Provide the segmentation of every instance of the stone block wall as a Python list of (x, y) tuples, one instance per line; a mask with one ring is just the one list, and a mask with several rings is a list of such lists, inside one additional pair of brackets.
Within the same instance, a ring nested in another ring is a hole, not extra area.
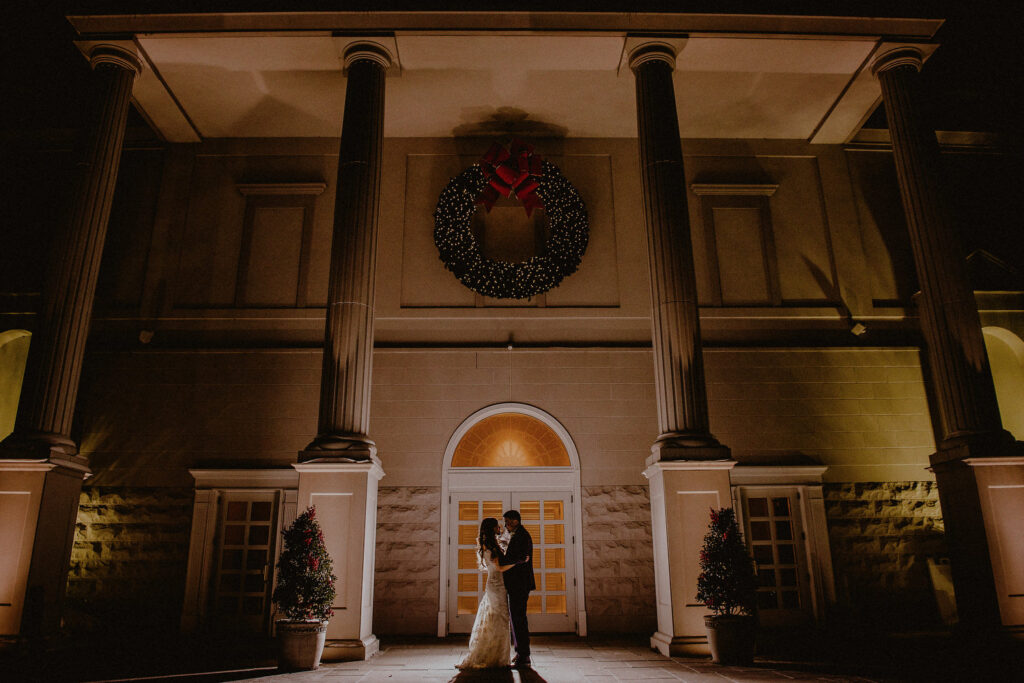
[(885, 630), (898, 631), (939, 626), (940, 619), (928, 567), (928, 558), (946, 558), (943, 524), (936, 483), (927, 481), (827, 484), (824, 489), (838, 605), (837, 616), (855, 621), (868, 620), (876, 624), (885, 624)]
[(145, 628), (173, 632), (180, 622), (188, 556), (193, 498), (192, 489), (166, 488), (118, 488), (86, 486), (81, 493), (69, 574), (65, 623), (72, 631), (84, 631), (101, 627), (105, 630), (137, 629), (141, 623)]
[(593, 633), (608, 632), (632, 632), (653, 633), (656, 629), (654, 566), (649, 489), (644, 486), (594, 486), (584, 488), (582, 499), (583, 527), (583, 553), (588, 630)]
[(379, 487), (375, 565), (373, 630), (377, 634), (435, 634), (437, 629), (440, 544), (440, 487)]

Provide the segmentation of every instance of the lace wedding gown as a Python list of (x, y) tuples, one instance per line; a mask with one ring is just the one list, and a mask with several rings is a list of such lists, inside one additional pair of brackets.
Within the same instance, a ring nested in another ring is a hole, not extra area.
[(487, 572), (485, 591), (478, 608), (469, 643), (469, 651), (465, 658), (456, 666), (460, 669), (476, 669), (509, 666), (511, 661), (511, 647), (509, 617), (507, 595), (501, 572), (496, 559), (488, 549), (484, 555)]

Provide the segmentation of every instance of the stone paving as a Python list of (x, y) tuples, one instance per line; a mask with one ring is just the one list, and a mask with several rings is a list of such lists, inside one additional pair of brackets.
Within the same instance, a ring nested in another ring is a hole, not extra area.
[(135, 681), (168, 680), (183, 682), (244, 680), (282, 683), (293, 681), (330, 681), (340, 683), (430, 683), (434, 682), (467, 683), (554, 683), (638, 681), (713, 683), (784, 680), (841, 681), (876, 682), (884, 679), (826, 673), (824, 666), (758, 661), (751, 667), (722, 667), (700, 658), (667, 658), (648, 648), (639, 640), (602, 640), (555, 636), (535, 637), (532, 669), (488, 670), (461, 673), (453, 667), (467, 650), (467, 641), (462, 639), (389, 641), (382, 644), (381, 652), (367, 661), (324, 663), (318, 671), (281, 673), (271, 665), (236, 670), (178, 675), (166, 678), (146, 677), (106, 680)]

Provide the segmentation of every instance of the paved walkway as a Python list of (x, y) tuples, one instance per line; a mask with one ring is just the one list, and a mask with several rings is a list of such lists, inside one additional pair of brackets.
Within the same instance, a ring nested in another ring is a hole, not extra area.
[(161, 678), (107, 679), (140, 681), (169, 680), (183, 683), (240, 680), (282, 683), (293, 681), (330, 681), (340, 683), (432, 683), (436, 682), (553, 683), (640, 681), (715, 683), (782, 680), (845, 681), (873, 682), (886, 679), (829, 674), (825, 666), (758, 661), (753, 667), (723, 667), (712, 664), (709, 659), (667, 658), (648, 648), (640, 640), (603, 640), (541, 635), (533, 640), (533, 668), (520, 670), (491, 670), (459, 672), (453, 665), (464, 656), (468, 644), (465, 639), (385, 641), (379, 653), (368, 661), (325, 663), (316, 672), (279, 673), (268, 661), (267, 666)]

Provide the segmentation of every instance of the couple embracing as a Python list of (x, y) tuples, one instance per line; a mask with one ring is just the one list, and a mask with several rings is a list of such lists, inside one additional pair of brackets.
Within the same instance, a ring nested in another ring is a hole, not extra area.
[(518, 667), (530, 667), (530, 640), (526, 610), (529, 593), (536, 588), (531, 558), (533, 551), (532, 537), (522, 525), (520, 513), (516, 509), (503, 513), (505, 528), (510, 535), (507, 546), (503, 548), (499, 540), (501, 528), (496, 518), (485, 518), (481, 524), (478, 540), (479, 567), (487, 572), (485, 591), (478, 608), (469, 643), (469, 653), (456, 667), (461, 669), (501, 668), (509, 666), (513, 646), (517, 655), (511, 665)]

